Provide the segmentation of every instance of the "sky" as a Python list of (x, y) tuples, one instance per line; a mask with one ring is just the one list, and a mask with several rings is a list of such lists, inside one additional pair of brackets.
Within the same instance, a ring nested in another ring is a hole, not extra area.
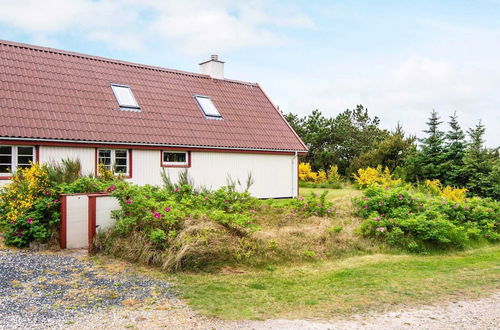
[(360, 103), (368, 108), (370, 113), (379, 117), (383, 128), (393, 129), (399, 122), (408, 133), (422, 137), (426, 119), (434, 108), (445, 122), (441, 128), (446, 131), (448, 118), (456, 111), (463, 129), (475, 126), (479, 119), (486, 125), (486, 144), (491, 147), (500, 146), (500, 0), (425, 0), (413, 1), (397, 0), (333, 1), (186, 0), (182, 1), (158, 0), (0, 0), (0, 39), (27, 43), (186, 71), (199, 72), (198, 64), (216, 53), (225, 63), (225, 78), (259, 83), (281, 111), (305, 115), (318, 108), (327, 116), (333, 116)]

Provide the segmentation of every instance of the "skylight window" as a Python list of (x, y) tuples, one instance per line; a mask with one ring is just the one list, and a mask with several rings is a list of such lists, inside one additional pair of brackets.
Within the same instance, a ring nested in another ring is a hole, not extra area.
[(217, 118), (222, 118), (222, 117), (210, 98), (210, 97), (206, 96), (202, 96), (196, 95), (195, 98), (202, 111), (203, 111), (206, 117)]
[(140, 108), (129, 86), (124, 85), (112, 84), (111, 87), (120, 107), (129, 110), (133, 110), (137, 111), (141, 109)]

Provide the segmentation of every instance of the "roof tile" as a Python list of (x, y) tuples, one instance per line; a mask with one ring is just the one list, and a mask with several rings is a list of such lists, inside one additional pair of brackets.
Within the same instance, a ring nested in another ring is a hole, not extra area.
[[(137, 64), (22, 44), (0, 40), (0, 137), (14, 137), (142, 144), (175, 145), (210, 147), (306, 151), (305, 146), (257, 84), (225, 80), (219, 80), (203, 75)], [(111, 82), (130, 86), (141, 108), (141, 112), (120, 111), (110, 86)], [(198, 94), (210, 96), (222, 116), (222, 120), (206, 119), (193, 97)]]

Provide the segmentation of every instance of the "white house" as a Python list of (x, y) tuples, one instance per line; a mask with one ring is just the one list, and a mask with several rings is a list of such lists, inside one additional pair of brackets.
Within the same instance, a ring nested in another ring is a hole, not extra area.
[(165, 170), (175, 182), (180, 171), (186, 170), (196, 186), (216, 188), (227, 184), (228, 179), (245, 181), (250, 172), (255, 180), (250, 190), (255, 197), (268, 198), (292, 197), (298, 195), (298, 155), (306, 153), (308, 149), (257, 84), (226, 79), (223, 74), (224, 63), (215, 56), (200, 65), (201, 74), (180, 71), (0, 40), (0, 184), (8, 183), (13, 171), (34, 162), (46, 163), (59, 161), (64, 158), (79, 159), (84, 174), (95, 173), (99, 162), (125, 175), (129, 181), (138, 184), (161, 184), (161, 171)]

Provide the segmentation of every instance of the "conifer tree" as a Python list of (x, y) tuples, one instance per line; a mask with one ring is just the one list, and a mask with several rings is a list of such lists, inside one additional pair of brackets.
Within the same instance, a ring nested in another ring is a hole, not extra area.
[(420, 143), (420, 151), (414, 155), (413, 163), (417, 165), (415, 169), (418, 179), (438, 179), (443, 182), (444, 180), (445, 163), (446, 159), (444, 144), (445, 138), (445, 133), (439, 130), (439, 127), (442, 122), (437, 112), (433, 110), (426, 123), (428, 127), (424, 132), (428, 135), (425, 138), (419, 139)]
[(489, 160), (489, 155), (488, 151), (484, 146), (484, 139), (485, 127), (480, 120), (479, 122), (475, 127), (468, 130), (468, 133), (470, 141), (464, 157), (464, 165), (463, 176), (467, 178), (467, 187), (470, 193), (476, 195), (484, 195), (485, 181), (491, 171), (491, 166), (493, 165)]
[(450, 117), (449, 125), (450, 127), (446, 134), (445, 159), (444, 169), (446, 173), (444, 183), (447, 185), (458, 187), (463, 187), (466, 183), (466, 179), (464, 175), (464, 162), (463, 160), (465, 153), (466, 146), (465, 135), (458, 122), (456, 112)]

